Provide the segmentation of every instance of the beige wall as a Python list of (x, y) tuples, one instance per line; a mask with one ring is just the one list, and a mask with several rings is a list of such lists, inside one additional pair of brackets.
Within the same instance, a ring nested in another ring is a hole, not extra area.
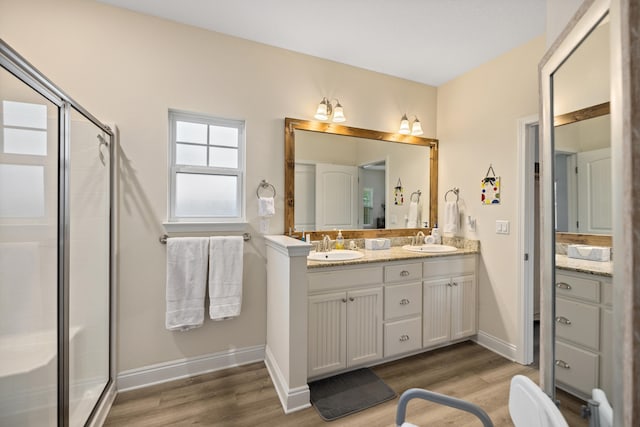
[[(489, 62), (438, 88), (438, 137), (440, 141), (439, 198), (451, 187), (460, 187), (460, 207), (463, 214), (477, 218), (477, 232), (468, 232), (465, 226), (460, 234), (470, 238), (480, 239), (481, 245), (479, 280), (479, 330), (512, 345), (519, 341), (517, 301), (519, 282), (517, 270), (519, 259), (517, 232), (520, 222), (518, 214), (518, 193), (517, 188), (519, 177), (517, 150), (517, 119), (538, 114), (538, 84), (537, 65), (545, 50), (545, 38), (541, 36)], [(480, 202), (480, 182), (487, 171), (492, 164), (496, 174), (502, 178), (501, 205), (482, 206)], [(510, 220), (510, 235), (500, 235), (495, 233), (495, 220)], [(439, 218), (443, 217), (444, 203), (439, 204)]]
[[(266, 179), (278, 189), (277, 214), (271, 222), (272, 233), (283, 233), (283, 120), (285, 116), (311, 119), (322, 96), (338, 97), (344, 106), (348, 125), (385, 131), (396, 131), (402, 113), (418, 114), (428, 137), (436, 137), (436, 89), (431, 87), (182, 25), (84, 0), (0, 0), (0, 37), (102, 121), (118, 124), (121, 136), (120, 169), (120, 202), (118, 313), (118, 372), (152, 364), (265, 343), (266, 293), (265, 244), (258, 232), (257, 207), (254, 191), (261, 179)], [(203, 327), (189, 332), (169, 332), (164, 329), (165, 248), (157, 242), (166, 216), (167, 190), (167, 112), (169, 108), (247, 120), (247, 214), (253, 238), (245, 250), (244, 298), (242, 315), (238, 319), (215, 323), (208, 320)]]
[(610, 35), (610, 25), (606, 23), (592, 30), (589, 35), (553, 75), (553, 86), (554, 116), (567, 113), (600, 104), (610, 100), (610, 60), (609, 55)]

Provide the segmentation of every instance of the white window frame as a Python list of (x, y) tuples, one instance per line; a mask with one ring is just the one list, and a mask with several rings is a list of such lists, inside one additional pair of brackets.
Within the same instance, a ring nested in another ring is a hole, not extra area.
[[(246, 124), (244, 120), (227, 119), (199, 114), (173, 110), (169, 110), (169, 186), (168, 209), (168, 221), (163, 224), (168, 231), (230, 230), (242, 230), (246, 224), (245, 209), (246, 141)], [(176, 165), (176, 123), (179, 121), (217, 126), (232, 127), (238, 129), (238, 168), (228, 168), (205, 166)], [(176, 216), (176, 177), (178, 173), (193, 173), (209, 175), (222, 175), (233, 176), (237, 178), (236, 196), (237, 204), (236, 209), (239, 214), (231, 217), (225, 216), (199, 217), (182, 217)]]

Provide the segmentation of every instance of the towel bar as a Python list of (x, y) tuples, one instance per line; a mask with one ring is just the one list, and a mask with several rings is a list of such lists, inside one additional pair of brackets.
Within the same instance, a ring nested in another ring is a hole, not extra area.
[[(159, 242), (162, 244), (166, 244), (169, 237), (167, 234), (165, 234), (159, 237)], [(246, 233), (245, 231), (242, 236), (244, 241), (248, 241), (252, 238), (251, 237), (250, 233)]]

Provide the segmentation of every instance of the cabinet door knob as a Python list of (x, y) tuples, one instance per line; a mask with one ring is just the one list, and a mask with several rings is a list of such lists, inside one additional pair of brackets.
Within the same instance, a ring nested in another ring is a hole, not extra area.
[(567, 283), (563, 282), (559, 282), (556, 284), (557, 288), (566, 290), (570, 290), (573, 288)]
[(342, 302), (345, 303), (347, 302), (347, 299), (346, 298), (342, 298)]
[(354, 297), (349, 297), (349, 301), (353, 302), (354, 301)]
[(404, 298), (400, 301), (400, 305), (406, 305), (410, 303), (410, 301), (408, 299)]
[(408, 335), (404, 334), (400, 337), (399, 341), (403, 342), (406, 341), (407, 341), (411, 338)]
[(562, 360), (556, 360), (555, 363), (555, 365), (564, 369), (570, 369), (570, 365), (566, 362)]
[(450, 283), (445, 284), (449, 287), (450, 287), (453, 285)]
[(457, 282), (453, 282), (453, 286), (458, 286), (458, 283)]
[(555, 321), (561, 324), (567, 325), (571, 325), (572, 322), (567, 318), (563, 316), (557, 316)]
[(400, 275), (404, 277), (409, 275), (410, 273), (408, 272), (410, 271), (404, 270), (400, 272)]

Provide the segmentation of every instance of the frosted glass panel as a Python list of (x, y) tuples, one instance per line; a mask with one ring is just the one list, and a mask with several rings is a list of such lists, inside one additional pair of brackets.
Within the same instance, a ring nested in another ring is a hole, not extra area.
[(232, 147), (238, 147), (238, 129), (236, 128), (228, 127), (210, 126), (210, 139), (209, 144), (216, 145)]
[(3, 100), (3, 122), (4, 126), (28, 127), (28, 128), (45, 129), (47, 128), (47, 107), (43, 104), (38, 104), (18, 102)]
[(230, 217), (239, 215), (239, 208), (236, 194), (237, 182), (237, 177), (233, 176), (215, 175), (207, 175), (179, 173), (176, 176), (176, 216), (187, 217)]
[(209, 165), (215, 167), (234, 168), (238, 168), (238, 150), (233, 148), (219, 148), (211, 147), (210, 152)]
[(176, 146), (176, 164), (181, 165), (203, 166), (207, 165), (207, 146), (189, 145), (177, 143)]
[(47, 152), (47, 135), (46, 131), (40, 130), (35, 130), (8, 128), (4, 128), (4, 152), (10, 154), (37, 155), (42, 156), (46, 156)]
[(0, 218), (32, 218), (43, 217), (45, 213), (44, 167), (28, 165), (0, 164)]
[[(0, 360), (0, 426), (44, 427), (57, 425), (57, 325), (57, 266), (58, 260), (57, 227), (57, 175), (58, 109), (6, 70), (0, 67), (0, 124), (5, 128), (1, 134), (3, 149), (0, 149)], [(46, 148), (48, 131), (50, 145)], [(18, 156), (13, 154), (31, 154)]]
[(178, 142), (187, 142), (196, 143), (207, 144), (207, 125), (203, 124), (178, 121), (176, 123), (176, 138)]

